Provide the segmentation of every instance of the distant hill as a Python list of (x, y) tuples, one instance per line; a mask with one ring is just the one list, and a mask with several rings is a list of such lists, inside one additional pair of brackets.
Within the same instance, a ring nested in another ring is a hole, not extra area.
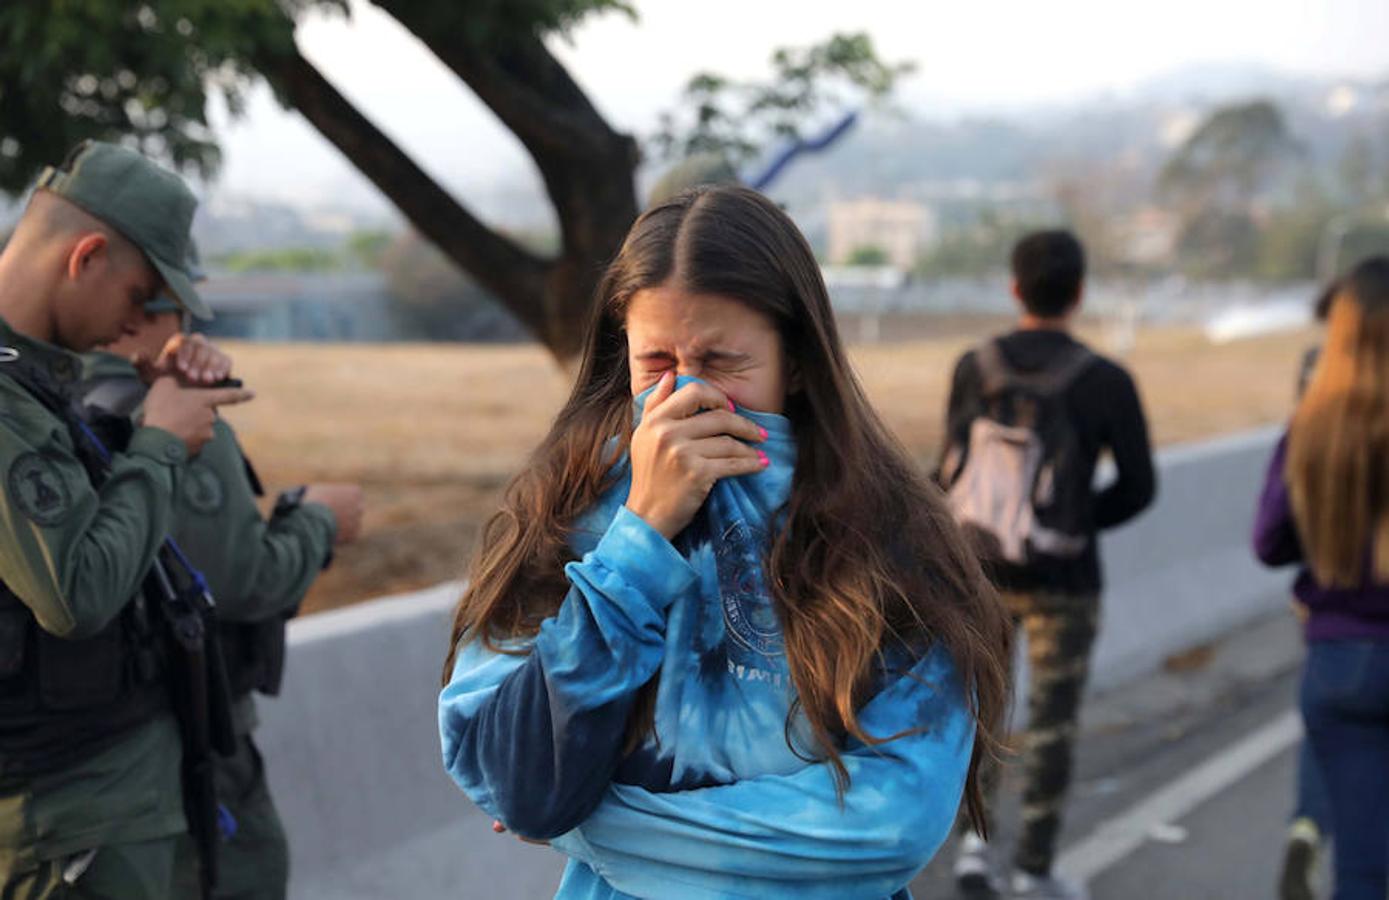
[(1282, 107), (1313, 171), (1326, 171), (1337, 165), (1349, 141), (1359, 133), (1376, 144), (1382, 160), (1389, 160), (1389, 79), (1370, 82), (1296, 76), (1256, 66), (1213, 65), (1184, 68), (1152, 80), (1123, 95), (1108, 95), (1013, 115), (932, 117), (927, 109), (901, 120), (867, 117), (862, 126), (827, 153), (797, 162), (771, 192), (797, 211), (819, 205), (828, 196), (865, 194), (941, 201), (953, 198), (986, 202), (993, 198), (1037, 192), (1049, 172), (1059, 165), (1080, 166), (1088, 162), (1121, 160), (1138, 172), (1156, 172), (1172, 149), (1209, 110), (1225, 102), (1264, 96)]

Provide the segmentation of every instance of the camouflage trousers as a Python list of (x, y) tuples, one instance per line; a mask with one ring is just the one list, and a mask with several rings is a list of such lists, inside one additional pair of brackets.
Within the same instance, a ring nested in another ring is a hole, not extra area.
[[(1023, 778), (1022, 825), (1015, 854), (1015, 867), (1036, 875), (1050, 874), (1062, 821), (1062, 813), (1072, 775), (1073, 745), (1078, 726), (1078, 713), (1088, 675), (1091, 649), (1098, 628), (1099, 594), (1066, 594), (1046, 592), (1017, 593), (1003, 592), (1003, 599), (1014, 621), (1025, 635), (1029, 674), (1027, 727), (1017, 747)], [(992, 803), (998, 780), (998, 766), (986, 764), (981, 774), (987, 802)]]

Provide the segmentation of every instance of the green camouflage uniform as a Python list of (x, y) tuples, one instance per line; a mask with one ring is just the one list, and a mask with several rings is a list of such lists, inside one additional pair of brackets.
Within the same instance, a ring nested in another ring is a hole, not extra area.
[[(186, 445), (172, 434), (156, 428), (137, 428), (125, 452), (115, 456), (102, 488), (94, 488), (66, 424), (8, 374), (21, 372), (67, 397), (81, 374), (80, 358), (60, 348), (21, 336), (0, 320), (0, 367), (16, 367), (0, 374), (0, 579), (8, 589), (0, 614), (0, 896), (33, 899), (61, 896), (162, 900), (170, 896), (176, 842), (186, 828), (181, 799), (179, 731), (166, 703), (151, 702), (141, 713), (118, 708), (133, 678), (122, 657), (90, 651), (122, 639), (126, 615), (173, 517), (173, 500), (181, 487), (187, 464)], [(88, 684), (109, 683), (111, 696), (77, 701), (47, 696), (43, 715), (71, 733), (60, 742), (65, 759), (34, 766), (26, 761), (37, 729), (28, 697), (33, 689), (32, 669), (46, 659), (48, 673), (66, 669)], [(86, 726), (111, 711), (116, 722), (104, 730)], [(77, 889), (62, 890), (65, 871)], [(91, 671), (115, 660), (116, 669)]]
[[(0, 899), (43, 900), (50, 897), (167, 900), (188, 896), (174, 887), (177, 848), (188, 832), (181, 785), (182, 739), (172, 709), (163, 635), (141, 587), (173, 522), (174, 504), (186, 473), (188, 458), (185, 442), (160, 428), (137, 427), (106, 466), (96, 460), (72, 419), (71, 406), (82, 361), (66, 349), (21, 335), (0, 320)], [(45, 169), (34, 187), (90, 214), (137, 247), (183, 311), (206, 318), (210, 313), (188, 270), (191, 221), (198, 201), (180, 178), (132, 149), (84, 140), (60, 166)]]
[[(281, 630), (330, 556), (337, 521), (327, 507), (307, 503), (264, 519), (255, 502), (260, 488), (230, 427), (220, 419), (214, 426), (214, 437), (190, 463), (177, 495), (173, 536), (195, 567), (203, 573), (216, 602), (235, 693), (233, 714), (238, 746), (234, 756), (216, 760), (217, 800), (231, 814), (236, 830), (219, 848), (216, 897), (228, 900), (266, 900), (285, 897), (288, 869), (287, 841), (266, 784), (260, 755), (250, 735), (257, 723), (252, 692), (256, 675), (259, 622), (262, 628)], [(86, 357), (85, 397), (142, 395), (143, 389), (132, 366), (123, 358), (96, 352)], [(185, 844), (179, 865), (180, 876), (191, 891), (196, 884), (196, 855), (190, 841)]]

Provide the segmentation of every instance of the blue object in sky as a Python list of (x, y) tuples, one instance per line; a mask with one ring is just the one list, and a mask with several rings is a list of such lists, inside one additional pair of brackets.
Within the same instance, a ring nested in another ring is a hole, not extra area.
[(858, 118), (858, 111), (851, 111), (836, 123), (817, 137), (802, 139), (788, 145), (778, 152), (757, 176), (747, 179), (748, 186), (763, 192), (782, 172), (790, 162), (803, 153), (810, 153), (822, 151), (832, 144), (853, 127)]

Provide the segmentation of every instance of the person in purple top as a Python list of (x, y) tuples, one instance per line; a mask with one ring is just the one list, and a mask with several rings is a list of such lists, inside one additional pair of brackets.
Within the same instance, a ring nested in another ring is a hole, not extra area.
[(1330, 309), (1326, 342), (1307, 390), (1273, 456), (1259, 502), (1253, 536), (1255, 553), (1269, 566), (1300, 564), (1293, 592), (1307, 610), (1308, 655), (1301, 691), (1301, 706), (1309, 741), (1328, 788), (1335, 841), (1336, 900), (1383, 899), (1389, 886), (1389, 639), (1389, 257), (1375, 256), (1359, 264), (1343, 280)]
[[(1295, 801), (1286, 837), (1279, 881), (1279, 900), (1317, 900), (1316, 873), (1323, 847), (1333, 836), (1329, 805), (1322, 776), (1308, 742), (1304, 740), (1299, 749), (1295, 786)], [(1304, 352), (1299, 367), (1296, 396), (1298, 400), (1305, 394), (1321, 354), (1320, 341)], [(1323, 287), (1313, 305), (1314, 318), (1320, 324), (1326, 324), (1332, 302), (1340, 290), (1340, 282), (1333, 280)], [(1295, 598), (1291, 605), (1301, 621), (1306, 618), (1306, 608)]]

